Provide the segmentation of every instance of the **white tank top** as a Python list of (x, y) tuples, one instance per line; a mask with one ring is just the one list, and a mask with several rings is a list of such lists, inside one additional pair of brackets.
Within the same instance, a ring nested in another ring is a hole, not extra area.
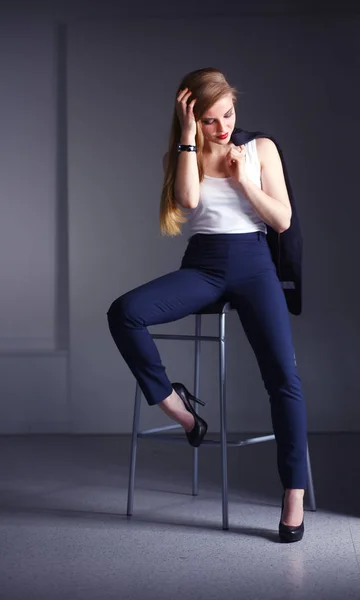
[[(261, 219), (241, 191), (240, 187), (231, 177), (225, 178), (216, 178), (205, 175), (200, 185), (200, 197), (198, 205), (195, 209), (190, 209), (188, 213), (188, 227), (190, 236), (199, 233), (211, 234), (216, 233), (245, 233), (259, 231), (267, 232), (266, 224)], [(245, 167), (249, 179), (261, 188), (260, 164), (256, 147), (256, 140), (254, 139), (245, 145)]]

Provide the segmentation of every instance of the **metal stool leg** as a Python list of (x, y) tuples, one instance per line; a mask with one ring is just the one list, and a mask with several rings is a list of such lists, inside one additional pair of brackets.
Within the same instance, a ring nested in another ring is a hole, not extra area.
[(220, 394), (220, 414), (221, 436), (221, 456), (222, 478), (222, 514), (223, 530), (228, 530), (228, 484), (227, 461), (227, 436), (226, 413), (226, 376), (225, 353), (225, 315), (223, 312), (219, 317), (219, 347), (220, 351), (219, 356), (219, 372)]
[[(194, 377), (194, 395), (199, 398), (200, 370), (200, 354), (201, 342), (199, 338), (201, 335), (201, 315), (195, 315), (195, 354)], [(198, 448), (193, 447), (193, 472), (192, 493), (194, 496), (199, 494), (198, 493)], [(198, 410), (195, 405), (195, 410)]]
[(131, 516), (133, 512), (133, 507), (134, 487), (135, 477), (136, 459), (137, 447), (139, 424), (140, 417), (141, 397), (141, 390), (137, 381), (136, 383), (135, 403), (134, 407), (133, 420), (132, 438), (131, 447), (130, 466), (128, 486), (127, 513), (128, 516)]
[(307, 447), (307, 471), (308, 487), (307, 491), (309, 496), (310, 506), (311, 511), (316, 511), (316, 504), (314, 488), (310, 459), (309, 450), (308, 445)]

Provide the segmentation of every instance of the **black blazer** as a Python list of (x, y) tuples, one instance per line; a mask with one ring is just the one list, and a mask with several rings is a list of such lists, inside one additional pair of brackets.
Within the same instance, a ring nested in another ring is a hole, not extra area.
[(281, 159), (288, 193), (292, 210), (292, 215), (290, 227), (282, 233), (278, 233), (267, 224), (267, 240), (277, 271), (278, 276), (283, 288), (289, 311), (295, 315), (301, 314), (302, 308), (302, 255), (303, 241), (294, 196), (284, 158), (278, 143), (273, 137), (267, 134), (259, 132), (252, 132), (246, 131), (240, 128), (235, 128), (231, 137), (231, 141), (237, 146), (245, 144), (255, 138), (262, 137), (271, 139), (276, 145)]

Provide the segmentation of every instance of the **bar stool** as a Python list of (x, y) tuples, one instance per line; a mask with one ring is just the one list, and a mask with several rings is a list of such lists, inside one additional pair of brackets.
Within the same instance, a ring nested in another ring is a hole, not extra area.
[[(274, 434), (250, 438), (237, 441), (227, 441), (226, 412), (226, 369), (225, 356), (226, 348), (225, 325), (226, 314), (235, 309), (225, 299), (209, 305), (195, 314), (195, 335), (156, 334), (152, 334), (153, 339), (184, 340), (191, 340), (195, 342), (194, 389), (194, 395), (199, 397), (200, 371), (200, 354), (201, 342), (217, 342), (219, 346), (219, 374), (220, 424), (220, 441), (204, 439), (201, 447), (212, 445), (221, 446), (222, 495), (222, 529), (227, 531), (229, 527), (228, 510), (228, 488), (227, 447), (242, 447), (247, 445), (269, 441), (275, 439)], [(142, 394), (138, 383), (136, 383), (130, 462), (127, 505), (127, 515), (131, 516), (133, 512), (133, 504), (137, 447), (138, 439), (148, 437), (160, 439), (167, 442), (188, 443), (186, 436), (179, 437), (166, 432), (183, 428), (178, 424), (139, 431), (141, 399)], [(207, 336), (201, 335), (201, 323), (202, 315), (219, 315), (219, 336)], [(307, 447), (307, 474), (308, 482), (307, 491), (309, 498), (310, 510), (316, 511), (316, 505), (309, 453)], [(198, 454), (199, 448), (193, 448), (193, 466), (192, 495), (198, 495)], [(195, 410), (199, 410), (196, 404)]]

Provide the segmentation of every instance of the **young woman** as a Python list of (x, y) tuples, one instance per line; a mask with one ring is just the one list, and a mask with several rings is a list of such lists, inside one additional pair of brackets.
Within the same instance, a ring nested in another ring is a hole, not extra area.
[(306, 414), (301, 385), (296, 366), (287, 304), (266, 239), (267, 226), (280, 234), (290, 227), (292, 212), (281, 160), (276, 144), (268, 138), (260, 137), (238, 147), (230, 140), (235, 128), (236, 91), (218, 69), (204, 68), (190, 73), (184, 77), (177, 91), (168, 151), (163, 160), (165, 175), (161, 201), (160, 222), (162, 234), (177, 235), (181, 233), (180, 224), (189, 219), (190, 238), (179, 269), (128, 292), (114, 301), (108, 311), (109, 328), (117, 347), (137, 380), (149, 405), (157, 405), (171, 418), (183, 426), (190, 444), (198, 447), (206, 434), (207, 423), (192, 410), (191, 400), (197, 401), (181, 383), (171, 383), (168, 379), (156, 346), (146, 327), (180, 319), (225, 296), (236, 309), (248, 339), (254, 351), (270, 401), (272, 421), (277, 445), (279, 474), (284, 491), (279, 533), (282, 541), (299, 541), (303, 536), (303, 497), (306, 484)]

